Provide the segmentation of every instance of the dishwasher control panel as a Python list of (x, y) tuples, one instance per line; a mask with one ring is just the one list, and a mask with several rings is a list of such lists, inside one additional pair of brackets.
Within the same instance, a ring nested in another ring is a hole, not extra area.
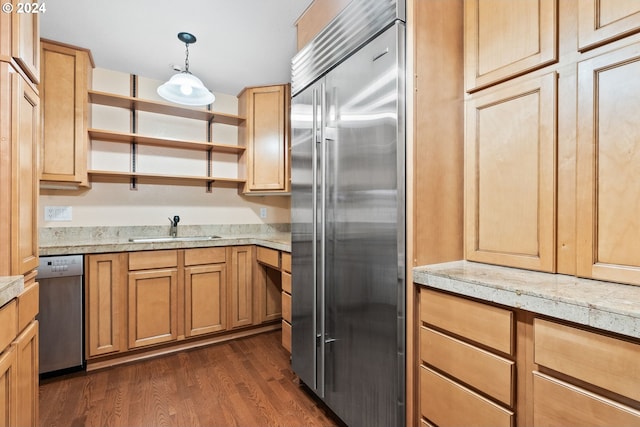
[(40, 257), (37, 278), (39, 279), (57, 277), (79, 276), (83, 275), (83, 255), (62, 255), (60, 256), (50, 256)]

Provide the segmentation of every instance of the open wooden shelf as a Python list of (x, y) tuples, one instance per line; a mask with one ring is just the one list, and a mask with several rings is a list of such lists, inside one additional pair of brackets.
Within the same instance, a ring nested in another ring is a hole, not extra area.
[(89, 129), (88, 132), (91, 139), (105, 141), (121, 143), (134, 143), (143, 145), (156, 146), (204, 151), (212, 151), (222, 153), (240, 154), (245, 151), (245, 147), (236, 145), (174, 139), (151, 137), (138, 134), (97, 129)]
[(131, 109), (148, 112), (176, 116), (186, 118), (209, 121), (222, 124), (237, 126), (244, 122), (245, 118), (236, 115), (221, 113), (200, 109), (189, 108), (161, 102), (131, 97), (90, 90), (88, 92), (90, 103), (101, 105)]
[(132, 178), (136, 179), (138, 183), (143, 184), (147, 183), (154, 184), (170, 184), (193, 185), (199, 185), (203, 183), (221, 183), (238, 184), (246, 182), (243, 179), (231, 178), (196, 176), (172, 175), (155, 174), (151, 173), (109, 171), (93, 170), (88, 171), (91, 182), (120, 182), (124, 183), (129, 182)]

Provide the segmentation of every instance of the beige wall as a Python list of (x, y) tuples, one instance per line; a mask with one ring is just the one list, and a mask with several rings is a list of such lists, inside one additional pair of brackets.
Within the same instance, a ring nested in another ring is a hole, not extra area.
[[(169, 216), (179, 215), (184, 225), (286, 223), (290, 222), (290, 198), (286, 196), (256, 196), (246, 197), (238, 194), (236, 185), (214, 186), (211, 194), (202, 186), (159, 185), (140, 184), (137, 190), (130, 190), (129, 185), (120, 183), (93, 183), (89, 190), (67, 191), (42, 189), (40, 199), (40, 227), (140, 225), (166, 225)], [(206, 175), (205, 152), (139, 146), (137, 171), (182, 175)], [(140, 112), (138, 118), (138, 132), (145, 135), (170, 138), (202, 141), (206, 140), (206, 122)], [(130, 145), (95, 141), (90, 144), (89, 169), (101, 169), (130, 171)], [(92, 105), (91, 127), (128, 132), (130, 125), (130, 113), (123, 109)], [(94, 70), (93, 90), (129, 95), (130, 78), (128, 74), (98, 68)], [(235, 155), (223, 154), (214, 154), (213, 166), (214, 176), (237, 177), (237, 159)], [(237, 127), (215, 124), (213, 130), (213, 140), (220, 143), (237, 144)], [(72, 210), (72, 221), (45, 221), (44, 206), (70, 206)], [(237, 98), (233, 95), (214, 93), (217, 98), (212, 107), (214, 111), (237, 114)], [(156, 93), (156, 88), (163, 82), (139, 77), (138, 96), (145, 99), (161, 100)], [(261, 207), (267, 208), (267, 218), (260, 218)]]

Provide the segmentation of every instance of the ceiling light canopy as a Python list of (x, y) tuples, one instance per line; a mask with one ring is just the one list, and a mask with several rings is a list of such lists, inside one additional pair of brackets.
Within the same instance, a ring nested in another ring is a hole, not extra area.
[(201, 106), (208, 105), (214, 102), (215, 98), (214, 94), (204, 86), (201, 80), (189, 72), (189, 44), (196, 43), (196, 37), (190, 33), (180, 32), (177, 39), (185, 43), (186, 48), (185, 65), (184, 70), (179, 73), (174, 75), (165, 83), (158, 87), (157, 92), (161, 97), (171, 102), (191, 106)]

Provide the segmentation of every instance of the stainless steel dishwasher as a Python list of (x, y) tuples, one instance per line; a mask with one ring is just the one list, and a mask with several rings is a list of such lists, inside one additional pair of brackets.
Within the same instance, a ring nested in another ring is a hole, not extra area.
[(83, 369), (85, 364), (84, 355), (83, 300), (83, 255), (65, 255), (41, 257), (38, 269), (37, 279), (40, 284), (39, 320), (40, 324), (39, 363), (39, 373), (48, 376), (66, 373)]

